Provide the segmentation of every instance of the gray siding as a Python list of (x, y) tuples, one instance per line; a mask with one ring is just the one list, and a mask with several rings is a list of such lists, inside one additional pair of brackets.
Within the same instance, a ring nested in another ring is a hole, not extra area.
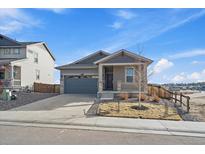
[[(2, 48), (0, 45), (0, 58), (6, 58), (15, 59), (19, 59), (26, 58), (26, 48), (25, 47), (21, 48), (23, 47), (19, 48), (14, 47), (10, 48), (12, 47), (6, 47)], [(15, 54), (14, 51), (15, 49), (19, 49), (20, 50), (20, 54)], [(8, 49), (10, 53), (11, 54), (4, 54), (4, 50), (7, 49)]]
[(102, 63), (134, 63), (138, 62), (144, 62), (142, 59), (141, 61), (139, 60), (141, 59), (137, 60), (134, 58), (127, 55), (123, 55), (121, 54), (117, 56), (116, 56), (111, 59), (108, 60)]

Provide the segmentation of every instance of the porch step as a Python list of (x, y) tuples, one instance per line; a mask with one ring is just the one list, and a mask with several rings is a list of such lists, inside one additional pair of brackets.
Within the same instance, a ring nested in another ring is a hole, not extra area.
[(101, 93), (99, 94), (99, 98), (101, 101), (105, 101), (114, 100), (114, 94), (112, 93)]

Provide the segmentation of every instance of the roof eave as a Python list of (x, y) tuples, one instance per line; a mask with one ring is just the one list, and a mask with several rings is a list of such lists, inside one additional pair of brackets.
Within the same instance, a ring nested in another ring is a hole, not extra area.
[(52, 53), (51, 54), (51, 50), (50, 50), (45, 42), (36, 42), (36, 43), (25, 45), (28, 46), (39, 44), (43, 44), (46, 49), (54, 61), (56, 60)]
[(97, 64), (96, 66), (92, 66), (80, 67), (60, 67), (62, 66), (58, 67), (55, 67), (55, 69), (61, 70), (74, 69), (93, 69), (97, 68)]
[(122, 52), (127, 52), (125, 53), (129, 54), (134, 57), (138, 57), (137, 56), (143, 59), (148, 62), (149, 62), (150, 65), (153, 61), (153, 60), (147, 58), (139, 55), (135, 55), (135, 54), (124, 49), (122, 49), (118, 51), (113, 53), (113, 54), (110, 55), (99, 60), (93, 63), (97, 65), (98, 64), (101, 62), (103, 62), (110, 59), (115, 56), (116, 56)]

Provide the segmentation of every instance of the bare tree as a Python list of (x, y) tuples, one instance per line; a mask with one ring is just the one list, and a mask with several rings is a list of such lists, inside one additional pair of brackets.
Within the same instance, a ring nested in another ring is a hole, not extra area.
[[(138, 103), (140, 109), (141, 107), (141, 83), (142, 79), (141, 81), (142, 76), (141, 71), (142, 71), (141, 66), (141, 59), (140, 61), (139, 69), (137, 72), (135, 69), (135, 73), (139, 74), (138, 75), (138, 91), (139, 95), (138, 96), (139, 102)], [(143, 54), (144, 50), (144, 45), (138, 44), (138, 54), (141, 56)]]

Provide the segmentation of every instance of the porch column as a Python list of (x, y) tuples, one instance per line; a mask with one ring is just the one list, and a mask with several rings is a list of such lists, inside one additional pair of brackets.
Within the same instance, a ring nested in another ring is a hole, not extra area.
[(14, 72), (13, 74), (14, 71), (12, 63), (10, 66), (11, 70), (10, 68), (10, 81), (11, 79), (10, 84), (12, 85), (10, 85), (12, 89), (14, 82)]
[(103, 68), (102, 64), (99, 64), (98, 69), (98, 75), (99, 73), (98, 82), (98, 92), (102, 92), (103, 90), (103, 78), (102, 80), (103, 76), (102, 66)]
[(145, 85), (144, 90), (146, 92), (148, 92), (148, 88), (147, 83), (148, 85), (148, 81), (147, 77), (148, 79), (147, 72), (147, 64), (145, 62), (144, 67), (144, 87)]

